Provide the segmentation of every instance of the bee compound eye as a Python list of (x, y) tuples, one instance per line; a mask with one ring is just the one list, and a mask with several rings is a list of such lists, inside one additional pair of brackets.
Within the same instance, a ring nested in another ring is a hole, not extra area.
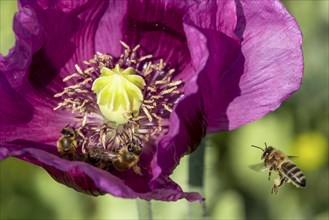
[(131, 144), (129, 144), (127, 148), (129, 152), (133, 152), (134, 150)]
[(66, 133), (68, 133), (66, 129), (65, 128), (61, 130), (61, 134), (66, 135), (68, 134)]

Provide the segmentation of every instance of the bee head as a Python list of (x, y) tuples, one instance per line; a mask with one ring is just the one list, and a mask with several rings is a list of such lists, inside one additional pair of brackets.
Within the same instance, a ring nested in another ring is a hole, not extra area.
[(128, 153), (129, 152), (135, 154), (137, 156), (138, 156), (142, 153), (141, 152), (140, 146), (133, 143), (129, 143), (127, 146)]
[(267, 146), (266, 142), (265, 144), (265, 148), (263, 149), (260, 147), (253, 145), (251, 145), (251, 146), (259, 149), (263, 151), (263, 153), (261, 157), (261, 159), (263, 159), (267, 157), (268, 157), (268, 155), (272, 152), (274, 148), (270, 146)]
[(62, 129), (61, 133), (63, 136), (71, 138), (75, 136), (75, 131), (70, 127), (66, 127)]
[(96, 147), (94, 148), (93, 148), (89, 151), (87, 156), (88, 156), (89, 161), (93, 163), (96, 163), (100, 161), (101, 153), (101, 149)]
[(274, 148), (270, 146), (269, 147), (265, 146), (267, 147), (265, 148), (263, 153), (261, 159), (267, 158), (271, 152), (272, 152)]

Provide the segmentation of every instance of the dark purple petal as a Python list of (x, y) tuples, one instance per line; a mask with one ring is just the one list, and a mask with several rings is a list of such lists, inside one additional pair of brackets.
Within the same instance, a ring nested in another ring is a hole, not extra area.
[[(210, 129), (212, 124), (221, 122), (221, 130), (227, 130), (228, 126), (226, 111), (229, 105), (239, 94), (239, 80), (243, 72), (243, 63), (237, 63), (236, 60), (239, 57), (243, 57), (240, 44), (236, 39), (231, 38), (219, 31), (201, 28), (195, 24), (187, 17), (185, 20), (185, 30), (191, 32), (188, 36), (188, 44), (192, 53), (192, 62), (194, 67), (200, 67), (199, 61), (201, 56), (205, 54), (210, 54), (204, 62), (203, 67), (199, 73), (197, 85), (192, 88), (198, 88), (197, 94), (202, 101), (205, 120), (207, 121), (207, 128)], [(238, 70), (226, 76), (226, 71), (233, 67)], [(199, 44), (198, 49), (193, 48), (197, 41)], [(203, 40), (194, 40), (196, 39), (205, 39)]]
[[(94, 38), (98, 23), (105, 10), (107, 4), (106, 1), (98, 0), (90, 1), (92, 0), (74, 1), (62, 0), (54, 1), (50, 0), (42, 1), (36, 1), (22, 0), (20, 6), (23, 8), (31, 8), (38, 18), (39, 26), (42, 30), (45, 37), (45, 42), (43, 46), (46, 55), (53, 65), (59, 69), (69, 70), (70, 74), (73, 70), (74, 64), (78, 63), (81, 64), (82, 60), (91, 58), (95, 52), (95, 45)], [(60, 72), (66, 76), (67, 72)]]
[[(106, 1), (86, 1), (75, 4), (70, 1), (20, 1), (19, 10), (14, 19), (14, 30), (16, 37), (16, 44), (7, 57), (0, 56), (1, 85), (3, 85), (1, 92), (2, 97), (0, 110), (4, 115), (0, 122), (0, 138), (9, 141), (19, 138), (42, 142), (51, 140), (53, 144), (58, 135), (58, 131), (72, 120), (68, 113), (55, 112), (51, 109), (56, 106), (58, 101), (52, 96), (65, 88), (62, 78), (75, 71), (74, 65), (92, 57), (95, 52), (94, 37), (98, 22), (104, 12)], [(17, 123), (21, 123), (21, 127), (17, 127)], [(21, 108), (23, 104), (27, 108)]]
[[(202, 197), (197, 193), (184, 193), (178, 185), (168, 178), (159, 178), (156, 184), (154, 184), (152, 189), (149, 188), (147, 182), (144, 183), (145, 189), (139, 191), (130, 187), (136, 185), (136, 179), (133, 181), (129, 181), (123, 180), (106, 171), (100, 169), (83, 162), (74, 162), (62, 159), (55, 155), (44, 150), (51, 146), (32, 143), (22, 142), (23, 147), (16, 144), (4, 144), (0, 151), (0, 159), (3, 159), (9, 156), (16, 157), (42, 167), (57, 181), (74, 189), (80, 192), (96, 196), (108, 193), (118, 197), (127, 198), (140, 198), (148, 200), (154, 199), (168, 201), (175, 201), (184, 198), (191, 202), (196, 200), (203, 201)], [(33, 145), (33, 148), (26, 146)], [(142, 180), (141, 176), (139, 179)]]
[(100, 21), (96, 36), (96, 49), (100, 51), (117, 55), (121, 54), (121, 46), (118, 41), (123, 41), (132, 47), (140, 43), (142, 54), (152, 54), (155, 59), (163, 59), (172, 67), (179, 68), (178, 71), (182, 71), (190, 60), (189, 51), (186, 44), (186, 39), (182, 24), (182, 19), (189, 5), (187, 1), (167, 1), (169, 0), (143, 1), (111, 1), (104, 15)]
[(6, 80), (5, 80), (3, 75), (0, 75), (0, 92), (1, 96), (0, 105), (0, 125), (9, 124), (15, 124), (26, 123), (31, 120), (33, 112), (33, 106), (17, 93), (16, 92), (9, 84)]
[(203, 110), (204, 108), (202, 98), (197, 92), (199, 88), (198, 83), (198, 79), (200, 72), (204, 69), (209, 55), (208, 50), (203, 44), (206, 40), (202, 34), (196, 29), (190, 26), (185, 25), (184, 27), (186, 35), (188, 38), (188, 45), (196, 45), (190, 48), (190, 52), (192, 58), (191, 62), (195, 68), (186, 68), (181, 74), (185, 74), (190, 77), (186, 77), (186, 84), (184, 90), (185, 97), (177, 103), (171, 116), (171, 125), (167, 135), (162, 139), (158, 146), (157, 158), (153, 161), (155, 172), (158, 175), (164, 174), (165, 175), (170, 175), (174, 169), (179, 163), (181, 157), (182, 157), (187, 153), (192, 152), (198, 145), (206, 132), (207, 124)]
[(131, 45), (141, 44), (142, 48), (147, 53), (152, 54), (155, 58), (164, 59), (167, 63), (173, 67), (180, 67), (179, 71), (181, 71), (190, 60), (189, 53), (186, 43), (186, 39), (182, 25), (182, 18), (188, 6), (185, 1), (155, 1), (140, 1), (142, 2), (134, 1), (128, 1), (128, 10), (125, 18), (126, 24), (123, 31), (124, 35), (124, 40)]
[[(160, 165), (156, 169), (159, 174), (170, 175), (174, 169), (179, 163), (181, 157), (188, 153), (193, 151), (198, 145), (206, 133), (208, 121), (206, 117), (209, 107), (209, 100), (216, 98), (212, 95), (216, 89), (216, 85), (221, 72), (225, 70), (239, 51), (239, 46), (238, 42), (228, 37), (219, 31), (197, 27), (192, 23), (190, 15), (184, 18), (184, 31), (187, 38), (187, 43), (191, 57), (191, 67), (186, 68), (179, 76), (184, 76), (185, 86), (184, 91), (185, 97), (177, 104), (171, 117), (171, 124), (169, 132), (162, 140), (158, 146), (158, 156), (154, 164)], [(222, 28), (223, 31), (233, 33), (234, 21), (234, 6), (230, 9), (228, 4), (224, 4), (214, 8), (227, 8), (226, 13), (222, 16), (227, 17), (231, 11), (232, 23), (226, 23)], [(210, 9), (202, 13), (205, 16), (210, 16), (207, 12), (216, 14), (216, 11), (211, 11), (214, 7), (206, 7), (202, 6), (189, 9), (192, 10), (203, 10)], [(211, 25), (211, 22), (205, 17), (203, 25)], [(224, 20), (220, 16), (218, 21)], [(170, 160), (174, 156), (174, 160)], [(198, 17), (193, 19), (200, 19)]]

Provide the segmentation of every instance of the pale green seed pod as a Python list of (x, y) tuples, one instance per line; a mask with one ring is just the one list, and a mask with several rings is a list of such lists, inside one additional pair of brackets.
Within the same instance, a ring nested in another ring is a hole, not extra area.
[(117, 64), (114, 69), (109, 69), (105, 67), (102, 68), (100, 77), (95, 80), (93, 84), (92, 89), (97, 95), (97, 103), (101, 112), (105, 118), (112, 122), (119, 124), (123, 124), (127, 123), (129, 116), (132, 113), (134, 117), (138, 116), (142, 101), (143, 101), (143, 95), (142, 90), (145, 85), (145, 81), (141, 76), (134, 74), (135, 70), (130, 67), (126, 69), (123, 69)]

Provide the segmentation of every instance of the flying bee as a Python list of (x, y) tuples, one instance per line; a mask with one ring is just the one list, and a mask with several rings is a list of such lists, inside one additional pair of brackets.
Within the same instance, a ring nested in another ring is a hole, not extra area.
[(265, 142), (265, 150), (259, 147), (251, 144), (251, 146), (262, 150), (263, 152), (261, 159), (264, 160), (262, 164), (258, 164), (251, 167), (253, 169), (258, 171), (262, 170), (269, 170), (269, 174), (268, 178), (270, 181), (271, 172), (274, 171), (278, 173), (279, 177), (278, 179), (274, 180), (274, 184), (271, 191), (272, 194), (278, 192), (279, 187), (283, 186), (286, 183), (292, 182), (297, 188), (302, 188), (306, 187), (306, 179), (304, 173), (289, 159), (293, 157), (285, 155), (282, 151), (278, 150), (271, 146), (268, 146)]
[(117, 170), (122, 171), (132, 168), (135, 173), (141, 175), (142, 175), (140, 168), (137, 164), (138, 161), (141, 153), (141, 149), (140, 145), (134, 142), (130, 142), (126, 144), (118, 151), (118, 152), (116, 157), (112, 160), (113, 165)]
[(78, 135), (76, 131), (73, 127), (67, 126), (64, 128), (63, 128), (61, 132), (62, 136), (58, 139), (57, 144), (57, 149), (60, 156), (65, 159), (71, 160), (76, 159), (77, 155), (78, 155), (76, 151), (78, 143)]

